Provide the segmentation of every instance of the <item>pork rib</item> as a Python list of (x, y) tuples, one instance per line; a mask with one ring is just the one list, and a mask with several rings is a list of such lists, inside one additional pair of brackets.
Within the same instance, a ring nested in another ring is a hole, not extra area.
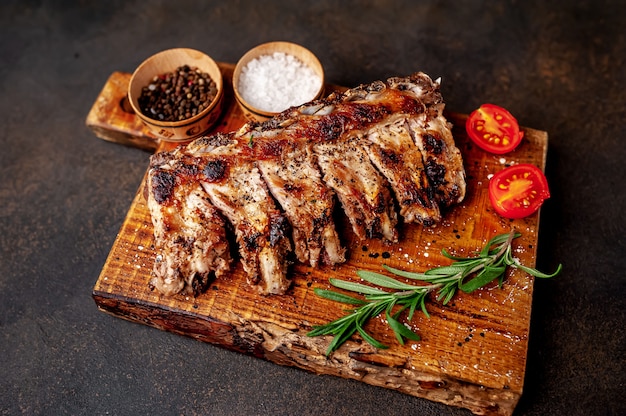
[(464, 199), (466, 191), (465, 173), (461, 154), (455, 143), (447, 121), (441, 114), (433, 118), (419, 117), (408, 120), (409, 129), (416, 144), (422, 153), (426, 172), (432, 187), (434, 188), (434, 200), (442, 207), (447, 207), (459, 203)]
[(424, 167), (420, 150), (415, 144), (407, 126), (406, 118), (402, 116), (376, 126), (368, 132), (367, 137), (369, 143), (365, 145), (371, 159), (379, 170), (383, 173), (391, 185), (399, 205), (400, 215), (407, 222), (419, 222), (425, 225), (431, 225), (442, 220), (439, 207), (433, 197), (433, 191)]
[(396, 227), (397, 218), (392, 197), (385, 179), (374, 167), (357, 139), (349, 139), (337, 142), (319, 143), (315, 145), (315, 149), (325, 182), (334, 189), (350, 222), (353, 231), (359, 239), (374, 238), (379, 238), (389, 242), (397, 242), (398, 236)]
[(147, 203), (154, 228), (155, 246), (157, 257), (152, 271), (150, 284), (161, 293), (168, 295), (179, 293), (198, 294), (206, 288), (212, 273), (218, 278), (229, 271), (232, 261), (225, 228), (225, 222), (220, 213), (213, 206), (198, 181), (190, 180), (193, 176), (188, 173), (180, 173), (185, 170), (176, 159), (171, 159), (166, 164), (162, 157), (149, 170), (147, 181), (148, 188)]
[(291, 249), (288, 231), (288, 222), (283, 213), (278, 209), (267, 188), (256, 165), (247, 153), (247, 146), (243, 145), (232, 135), (217, 135), (212, 137), (199, 139), (191, 143), (185, 148), (179, 148), (190, 156), (202, 158), (201, 164), (203, 175), (199, 180), (214, 206), (221, 211), (234, 227), (242, 263), (250, 284), (263, 294), (280, 294), (285, 292), (290, 284), (287, 274), (288, 264), (288, 254)]
[[(339, 201), (357, 238), (380, 238), (389, 243), (398, 242), (397, 225), (401, 219), (406, 223), (414, 222), (429, 226), (441, 221), (444, 209), (463, 200), (466, 190), (463, 162), (443, 112), (444, 106), (438, 83), (421, 72), (405, 77), (396, 77), (368, 84), (287, 110), (267, 122), (246, 124), (239, 131), (202, 138), (154, 158), (153, 167), (172, 173), (175, 184), (184, 184), (175, 195), (184, 202), (175, 205), (180, 209), (199, 206), (198, 199), (203, 201), (202, 212), (218, 211), (233, 225), (244, 269), (250, 282), (265, 294), (284, 293), (290, 284), (287, 273), (293, 241), (296, 259), (314, 267), (320, 264), (336, 264), (345, 261), (345, 252), (333, 221), (335, 198)], [(155, 234), (163, 232), (167, 218), (182, 214), (165, 209), (159, 198), (158, 188), (151, 187)], [(171, 267), (162, 272), (164, 280), (177, 272)], [(178, 286), (166, 287), (155, 285), (166, 293), (175, 292)], [(186, 168), (170, 169), (177, 164)], [(202, 219), (190, 216), (192, 222)]]
[(417, 73), (407, 77), (393, 77), (386, 80), (389, 88), (407, 92), (419, 98), (423, 106), (423, 111), (413, 112), (406, 118), (408, 128), (415, 143), (421, 151), (424, 166), (430, 184), (434, 191), (434, 201), (441, 207), (447, 207), (459, 203), (464, 199), (466, 191), (466, 177), (460, 150), (456, 147), (449, 122), (443, 117), (444, 103), (439, 88), (439, 80), (433, 82), (426, 74)]
[(345, 261), (345, 250), (342, 246), (333, 219), (333, 212), (335, 203), (333, 191), (323, 183), (311, 145), (302, 140), (296, 140), (285, 135), (276, 137), (273, 130), (254, 138), (257, 149), (257, 164), (270, 191), (282, 207), (291, 224), (295, 253), (298, 261), (316, 267), (320, 262), (324, 264), (337, 264)]

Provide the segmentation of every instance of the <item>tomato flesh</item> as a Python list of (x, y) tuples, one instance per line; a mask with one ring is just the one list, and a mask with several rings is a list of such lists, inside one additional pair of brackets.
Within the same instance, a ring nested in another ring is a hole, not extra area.
[(547, 179), (541, 170), (532, 164), (519, 164), (508, 167), (497, 173), (491, 179), (489, 185), (489, 195), (491, 204), (497, 213), (504, 217), (514, 219), (526, 217), (536, 212), (546, 199), (550, 197)]
[(484, 104), (471, 113), (466, 123), (466, 131), (474, 143), (484, 150), (492, 153), (499, 154), (507, 153), (513, 150), (520, 144), (524, 134), (520, 129), (517, 120), (505, 109), (493, 104)]

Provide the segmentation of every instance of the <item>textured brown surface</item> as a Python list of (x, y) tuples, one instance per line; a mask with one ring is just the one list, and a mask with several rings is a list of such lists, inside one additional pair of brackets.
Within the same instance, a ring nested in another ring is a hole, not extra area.
[[(419, 271), (449, 263), (440, 253), (443, 247), (458, 255), (468, 255), (481, 249), (488, 240), (513, 228), (523, 234), (515, 241), (516, 255), (523, 264), (535, 266), (539, 215), (516, 221), (504, 220), (491, 210), (487, 192), (488, 176), (511, 163), (530, 163), (544, 167), (548, 141), (547, 133), (525, 128), (525, 139), (520, 147), (505, 157), (490, 155), (471, 144), (464, 131), (465, 116), (453, 114), (455, 140), (463, 155), (468, 179), (468, 193), (463, 203), (446, 212), (442, 223), (433, 228), (411, 225), (402, 226), (400, 244), (387, 246), (377, 240), (357, 241), (344, 219), (339, 228), (348, 248), (348, 261), (342, 266), (313, 268), (297, 264), (292, 271), (293, 288), (284, 296), (261, 296), (249, 287), (240, 263), (231, 275), (216, 280), (207, 292), (197, 297), (180, 296), (165, 298), (149, 290), (148, 283), (155, 256), (152, 226), (141, 186), (135, 197), (94, 289), (94, 299), (100, 308), (115, 315), (263, 358), (280, 364), (296, 366), (321, 374), (331, 374), (401, 391), (413, 395), (467, 408), (478, 414), (511, 414), (523, 390), (534, 279), (524, 273), (513, 271), (501, 289), (495, 283), (471, 295), (460, 294), (449, 307), (429, 303), (430, 319), (418, 313), (409, 325), (423, 337), (421, 341), (398, 345), (390, 330), (377, 319), (369, 327), (374, 336), (389, 345), (389, 349), (376, 350), (356, 337), (328, 359), (324, 355), (329, 339), (306, 337), (312, 326), (326, 323), (341, 316), (343, 306), (317, 296), (312, 292), (315, 287), (329, 288), (328, 277), (356, 278), (355, 271), (361, 269), (382, 272), (382, 263), (401, 269)], [(225, 114), (216, 130), (236, 128), (246, 121), (236, 103), (227, 99)], [(112, 126), (128, 125), (130, 135), (141, 139), (140, 132), (133, 132), (136, 125), (125, 117), (122, 123), (110, 118)], [(221, 64), (227, 82), (232, 73), (232, 65)], [(112, 96), (95, 102), (119, 103), (120, 97)], [(158, 150), (174, 146), (164, 142)], [(232, 89), (226, 88), (226, 97), (232, 97)]]
[[(146, 1), (6, 0), (0, 2), (0, 356), (0, 415), (298, 415), (470, 416), (471, 411), (341, 377), (321, 376), (101, 313), (91, 294), (148, 166), (150, 152), (101, 140), (84, 122), (108, 78), (115, 72), (131, 73), (147, 57), (163, 49), (183, 46), (202, 50), (220, 62), (235, 62), (250, 48), (265, 41), (289, 40), (306, 46), (321, 59), (328, 83), (348, 86), (421, 70), (442, 80), (442, 91), (448, 110), (466, 114), (486, 101), (506, 106), (522, 124), (549, 133), (546, 171), (552, 196), (542, 207), (536, 259), (540, 270), (550, 271), (563, 262), (563, 273), (555, 279), (534, 281), (524, 388), (513, 416), (614, 416), (626, 414), (626, 296), (623, 260), (626, 249), (626, 194), (621, 190), (626, 173), (626, 93), (626, 7), (619, 0), (489, 1), (415, 0), (340, 1)], [(438, 387), (438, 382), (422, 382), (423, 387)]]

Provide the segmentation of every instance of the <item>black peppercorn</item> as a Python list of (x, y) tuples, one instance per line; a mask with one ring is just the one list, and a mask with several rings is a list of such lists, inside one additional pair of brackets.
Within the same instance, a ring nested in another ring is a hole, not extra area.
[(142, 113), (150, 118), (162, 121), (180, 121), (194, 116), (203, 111), (215, 98), (217, 94), (217, 86), (210, 76), (197, 68), (192, 68), (187, 65), (182, 65), (172, 72), (159, 75), (154, 77), (149, 85), (143, 87), (138, 102)]

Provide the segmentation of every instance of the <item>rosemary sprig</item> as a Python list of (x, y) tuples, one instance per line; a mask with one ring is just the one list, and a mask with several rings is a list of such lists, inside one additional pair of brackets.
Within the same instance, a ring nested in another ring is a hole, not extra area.
[(431, 293), (436, 293), (436, 299), (446, 305), (459, 290), (470, 293), (497, 279), (501, 288), (507, 267), (517, 268), (535, 277), (548, 278), (558, 275), (562, 268), (560, 264), (553, 274), (545, 274), (533, 268), (524, 266), (513, 256), (511, 244), (513, 239), (519, 237), (520, 233), (512, 231), (507, 234), (498, 235), (491, 239), (475, 257), (459, 257), (451, 255), (443, 248), (442, 253), (445, 257), (453, 261), (451, 265), (432, 268), (423, 273), (409, 272), (383, 265), (384, 269), (397, 276), (429, 284), (415, 285), (401, 282), (391, 277), (375, 272), (360, 270), (356, 272), (360, 278), (378, 287), (332, 278), (328, 281), (337, 288), (363, 295), (363, 299), (352, 297), (336, 291), (317, 288), (313, 290), (318, 296), (331, 300), (356, 306), (347, 310), (348, 314), (327, 324), (314, 327), (307, 335), (311, 337), (326, 335), (334, 336), (326, 352), (327, 356), (338, 348), (356, 332), (366, 341), (376, 348), (383, 349), (388, 348), (365, 331), (364, 327), (368, 320), (384, 313), (387, 322), (399, 343), (404, 345), (405, 339), (419, 341), (420, 337), (400, 321), (400, 314), (408, 308), (407, 321), (411, 320), (416, 310), (421, 310), (426, 316), (430, 317), (426, 307), (426, 298)]

